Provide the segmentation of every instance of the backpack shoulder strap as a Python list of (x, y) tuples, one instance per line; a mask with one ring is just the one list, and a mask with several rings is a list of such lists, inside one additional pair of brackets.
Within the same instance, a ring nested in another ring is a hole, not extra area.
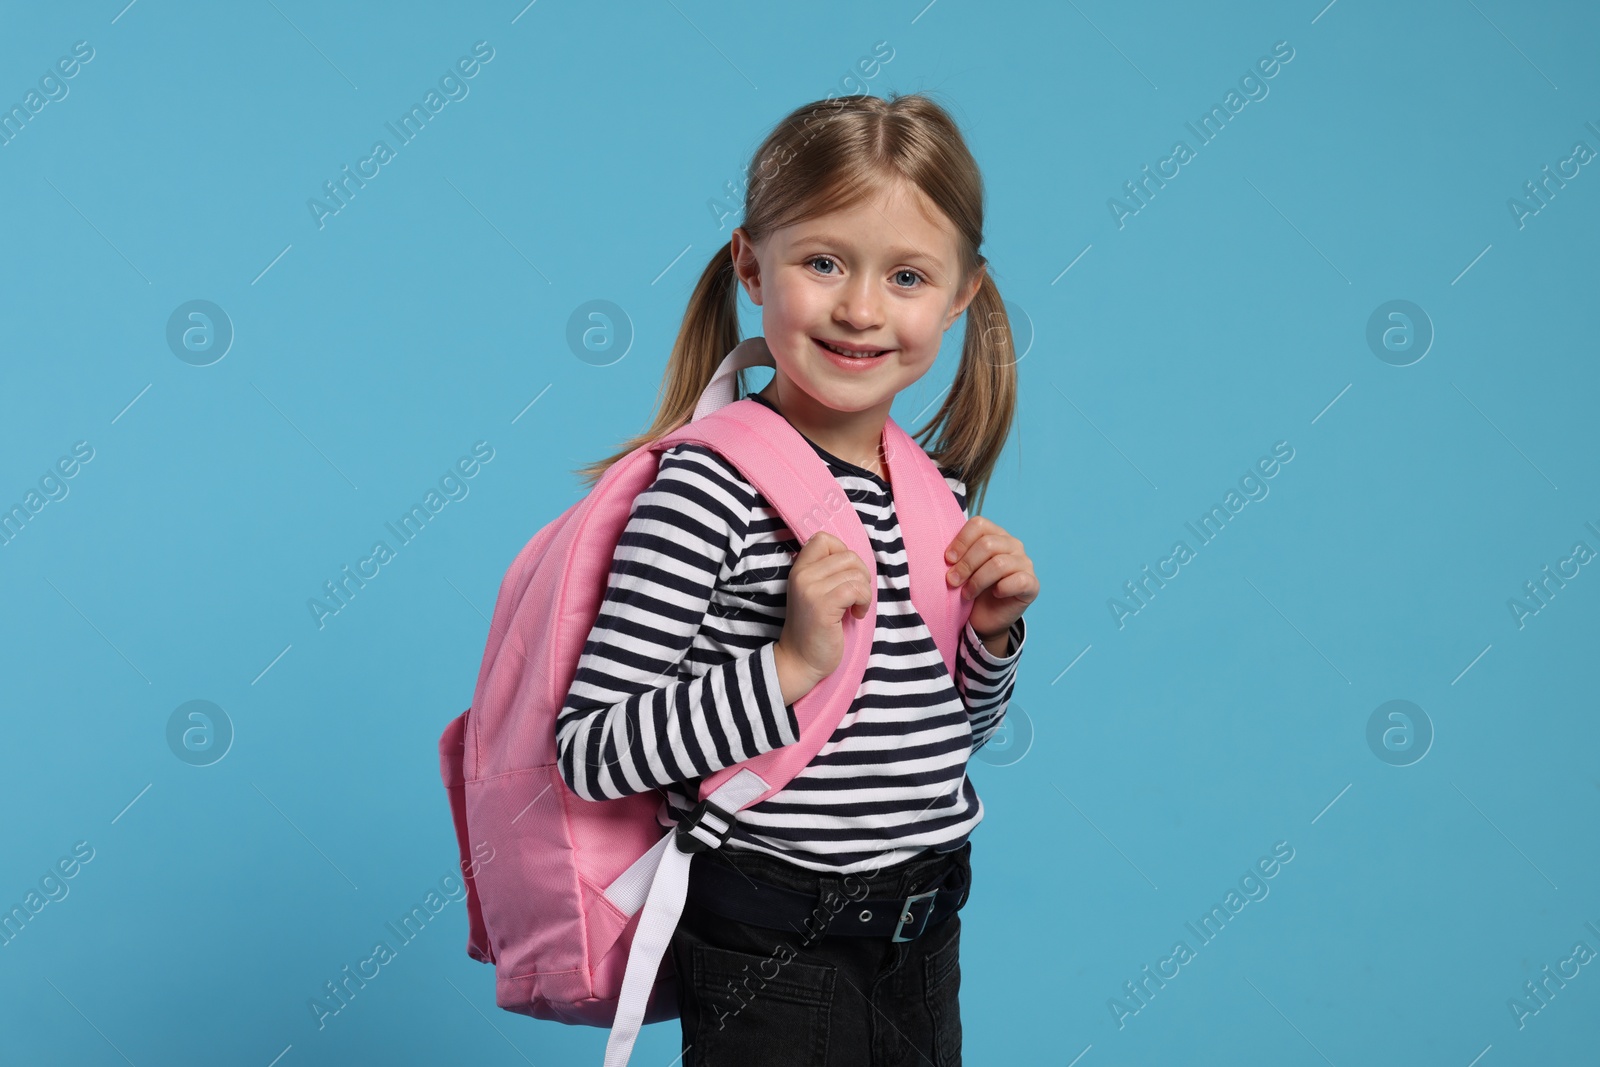
[(725, 406), (667, 435), (652, 446), (662, 450), (687, 441), (709, 447), (733, 464), (779, 514), (803, 545), (820, 529), (835, 535), (866, 562), (871, 578), (871, 600), (861, 620), (847, 613), (844, 618), (844, 650), (839, 667), (794, 703), (801, 739), (705, 777), (700, 786), (702, 800), (741, 769), (753, 771), (767, 787), (738, 807), (757, 803), (784, 787), (824, 745), (850, 707), (866, 668), (876, 624), (877, 602), (876, 563), (870, 540), (853, 506), (821, 459), (786, 419), (756, 401), (745, 399)]
[(884, 428), (884, 444), (889, 467), (894, 505), (907, 555), (912, 601), (928, 628), (950, 673), (954, 674), (958, 643), (971, 611), (971, 602), (962, 599), (959, 586), (951, 588), (945, 578), (949, 566), (943, 554), (967, 520), (944, 476), (919, 443), (889, 417)]
[[(802, 545), (820, 529), (837, 536), (866, 562), (872, 577), (872, 600), (863, 619), (845, 616), (845, 652), (837, 669), (794, 704), (801, 739), (710, 775), (700, 784), (702, 800), (743, 768), (757, 773), (766, 787), (739, 807), (757, 803), (785, 787), (826, 743), (853, 702), (870, 654), (877, 613), (877, 575), (874, 549), (853, 504), (807, 441), (780, 414), (749, 398), (723, 406), (664, 437), (653, 446), (664, 449), (688, 440), (712, 448), (734, 465), (783, 518)], [(944, 551), (963, 523), (962, 513), (940, 471), (915, 441), (890, 419), (885, 423), (883, 443), (897, 515), (907, 555), (913, 603), (928, 626), (948, 670), (954, 671), (957, 644), (971, 607), (945, 580)]]

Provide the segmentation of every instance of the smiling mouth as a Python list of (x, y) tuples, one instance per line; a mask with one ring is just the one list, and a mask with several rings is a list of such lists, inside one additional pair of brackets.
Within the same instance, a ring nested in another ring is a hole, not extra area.
[(814, 342), (834, 353), (847, 358), (862, 359), (876, 358), (892, 350), (882, 349), (864, 349), (858, 350), (842, 347), (836, 344), (824, 341), (818, 338), (813, 338)]

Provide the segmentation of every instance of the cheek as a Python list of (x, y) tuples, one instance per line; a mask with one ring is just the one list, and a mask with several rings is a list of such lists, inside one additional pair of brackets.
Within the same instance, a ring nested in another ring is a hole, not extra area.
[(907, 383), (919, 379), (932, 368), (939, 354), (939, 345), (937, 337), (913, 339), (902, 334), (901, 339), (905, 347), (897, 355), (900, 377)]
[(943, 307), (931, 308), (919, 308), (902, 318), (898, 331), (906, 347), (922, 352), (936, 354), (945, 335), (943, 328), (943, 317), (946, 311)]
[(764, 312), (774, 318), (778, 326), (798, 332), (809, 332), (814, 322), (827, 317), (827, 309), (820, 296), (803, 285), (797, 285), (778, 278), (764, 289)]

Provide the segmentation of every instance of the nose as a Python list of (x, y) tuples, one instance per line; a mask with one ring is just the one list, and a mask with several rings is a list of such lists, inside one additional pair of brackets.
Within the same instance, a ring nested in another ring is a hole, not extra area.
[(834, 315), (836, 321), (847, 322), (854, 330), (865, 331), (882, 325), (882, 310), (881, 295), (874, 280), (863, 273), (859, 273), (843, 287)]

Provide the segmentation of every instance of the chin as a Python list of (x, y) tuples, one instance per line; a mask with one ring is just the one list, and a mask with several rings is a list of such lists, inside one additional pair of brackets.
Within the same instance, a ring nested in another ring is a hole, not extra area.
[(826, 404), (831, 410), (842, 413), (855, 413), (869, 410), (880, 405), (885, 401), (892, 400), (893, 392), (879, 396), (876, 392), (868, 396), (858, 391), (853, 391), (846, 397), (825, 400)]

